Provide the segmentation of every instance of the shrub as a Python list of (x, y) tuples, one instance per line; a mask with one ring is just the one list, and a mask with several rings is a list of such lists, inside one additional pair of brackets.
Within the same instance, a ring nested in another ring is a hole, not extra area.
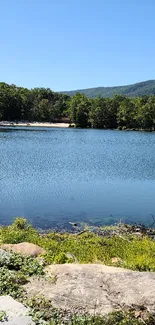
[(11, 271), (6, 268), (7, 267), (2, 267), (0, 270), (0, 295), (9, 295), (13, 297), (14, 298), (18, 298), (22, 296), (24, 292), (23, 288), (20, 286), (27, 283), (27, 280), (23, 273), (19, 272)]
[(28, 276), (35, 275), (44, 275), (44, 273), (43, 268), (35, 258), (30, 257), (26, 256), (22, 256), (18, 254), (12, 253), (11, 252), (9, 258), (3, 259), (0, 258), (0, 267), (5, 267), (9, 270), (20, 271), (24, 273), (24, 274)]
[(20, 255), (16, 254), (10, 253), (10, 256), (5, 259), (5, 258), (0, 259), (0, 295), (9, 295), (13, 297), (14, 298), (18, 298), (23, 296), (24, 292), (22, 285), (26, 284), (28, 281), (28, 276), (36, 275), (41, 276), (39, 275), (44, 275), (43, 267), (39, 264), (37, 260), (31, 257), (24, 257)]
[(26, 219), (22, 218), (16, 218), (14, 222), (11, 226), (5, 227), (1, 227), (0, 232), (0, 240), (2, 243), (6, 243), (15, 244), (21, 242), (27, 241), (31, 241), (31, 240), (35, 241), (38, 236), (38, 232), (30, 225), (27, 223)]

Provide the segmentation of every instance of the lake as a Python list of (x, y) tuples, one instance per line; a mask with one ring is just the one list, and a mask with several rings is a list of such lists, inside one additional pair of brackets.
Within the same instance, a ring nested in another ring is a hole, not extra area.
[(155, 213), (155, 133), (88, 129), (69, 129), (55, 128), (9, 127), (0, 129), (0, 224), (10, 224), (16, 216), (24, 216), (36, 226), (45, 229), (53, 227), (64, 228), (69, 227), (69, 222), (82, 222), (92, 224), (112, 224), (121, 220), (128, 222), (143, 222), (147, 224), (152, 224), (152, 217)]

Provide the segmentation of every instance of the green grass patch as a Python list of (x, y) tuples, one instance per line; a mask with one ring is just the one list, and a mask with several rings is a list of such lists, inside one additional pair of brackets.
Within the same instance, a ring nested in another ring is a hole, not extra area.
[[(102, 233), (98, 234), (94, 233), (88, 229), (87, 231), (81, 234), (59, 233), (52, 232), (48, 234), (41, 234), (25, 221), (27, 220), (18, 217), (11, 226), (0, 228), (0, 243), (18, 243), (26, 241), (39, 245), (46, 250), (45, 260), (46, 264), (59, 263), (72, 263), (76, 260), (80, 263), (102, 263), (108, 265), (113, 265), (112, 260), (113, 257), (118, 257), (118, 262), (114, 265), (140, 271), (155, 271), (155, 240), (151, 239), (147, 234), (140, 236), (134, 235), (129, 233), (122, 236), (117, 235), (107, 236)], [(26, 269), (27, 265), (21, 267)]]

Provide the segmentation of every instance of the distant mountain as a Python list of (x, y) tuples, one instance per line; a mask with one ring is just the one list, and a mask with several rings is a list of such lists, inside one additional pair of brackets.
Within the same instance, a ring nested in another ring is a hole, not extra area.
[(135, 97), (147, 95), (155, 95), (155, 80), (151, 80), (143, 82), (125, 86), (109, 87), (100, 87), (94, 88), (84, 89), (69, 91), (64, 91), (60, 93), (71, 95), (69, 96), (72, 96), (78, 92), (81, 93), (85, 94), (87, 97), (91, 98), (95, 98), (99, 96), (100, 95), (105, 98), (110, 98), (114, 96), (115, 94), (124, 95), (128, 97)]

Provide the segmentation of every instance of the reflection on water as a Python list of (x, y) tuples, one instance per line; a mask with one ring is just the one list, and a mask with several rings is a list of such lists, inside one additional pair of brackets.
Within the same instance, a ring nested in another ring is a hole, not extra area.
[(120, 218), (127, 221), (151, 222), (151, 217), (155, 212), (155, 204), (154, 200), (155, 190), (155, 133), (100, 130), (67, 129), (20, 127), (0, 128), (0, 223), (10, 223), (15, 216), (25, 216), (38, 227), (47, 228), (57, 225), (61, 226), (68, 225), (69, 221), (96, 223), (116, 223)]

